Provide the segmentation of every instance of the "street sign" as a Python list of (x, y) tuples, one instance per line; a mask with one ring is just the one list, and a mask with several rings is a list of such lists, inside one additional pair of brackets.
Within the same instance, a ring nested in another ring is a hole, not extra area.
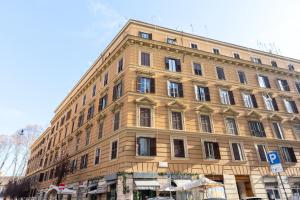
[(273, 151), (275, 152), (270, 152), (267, 154), (268, 158), (268, 161), (270, 165), (280, 164), (281, 163), (280, 160), (278, 152)]
[(278, 152), (269, 152), (267, 155), (269, 164), (270, 164), (272, 172), (274, 173), (278, 173), (283, 172), (283, 168), (280, 160)]

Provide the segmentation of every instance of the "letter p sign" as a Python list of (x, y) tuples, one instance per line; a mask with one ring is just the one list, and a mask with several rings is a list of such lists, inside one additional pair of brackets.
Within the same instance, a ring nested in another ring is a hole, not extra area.
[(279, 164), (280, 162), (280, 161), (279, 157), (278, 152), (269, 152), (268, 155), (268, 160), (270, 165)]

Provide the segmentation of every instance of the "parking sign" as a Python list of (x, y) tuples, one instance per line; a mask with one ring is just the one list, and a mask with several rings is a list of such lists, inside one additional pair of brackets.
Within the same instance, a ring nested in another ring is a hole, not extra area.
[(271, 165), (271, 169), (273, 173), (278, 173), (283, 172), (283, 167), (282, 167), (278, 152), (269, 152), (267, 155), (269, 164)]

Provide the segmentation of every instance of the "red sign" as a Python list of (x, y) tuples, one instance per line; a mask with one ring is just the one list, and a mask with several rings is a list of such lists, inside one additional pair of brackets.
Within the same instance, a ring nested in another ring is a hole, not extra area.
[(59, 190), (64, 190), (65, 188), (65, 184), (59, 184)]

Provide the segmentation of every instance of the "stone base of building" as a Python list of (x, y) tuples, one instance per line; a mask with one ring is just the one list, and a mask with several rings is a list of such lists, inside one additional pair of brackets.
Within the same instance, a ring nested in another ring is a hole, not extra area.
[[(39, 200), (48, 199), (75, 200), (143, 200), (151, 197), (160, 196), (171, 196), (177, 200), (187, 200), (193, 195), (193, 199), (205, 199), (209, 197), (209, 195), (222, 195), (222, 191), (224, 191), (224, 198), (231, 200), (243, 199), (247, 197), (256, 197), (264, 199), (286, 199), (286, 195), (289, 199), (296, 200), (300, 199), (300, 177), (292, 177), (282, 176), (282, 180), (284, 185), (285, 191), (284, 191), (280, 181), (277, 176), (242, 175), (234, 175), (230, 174), (216, 175), (188, 174), (182, 174), (166, 173), (162, 174), (152, 173), (139, 173), (125, 174), (119, 173), (78, 183), (67, 184), (67, 187), (76, 192), (73, 194), (63, 194), (58, 196), (54, 193), (49, 194), (49, 189), (48, 188), (38, 191), (36, 198)], [(215, 191), (212, 189), (208, 189), (211, 191), (197, 191), (197, 195), (194, 190), (192, 191), (181, 191), (174, 192), (166, 191), (162, 191), (162, 188), (170, 188), (178, 186), (188, 181), (197, 179), (202, 176), (223, 184), (224, 184), (224, 187)]]

